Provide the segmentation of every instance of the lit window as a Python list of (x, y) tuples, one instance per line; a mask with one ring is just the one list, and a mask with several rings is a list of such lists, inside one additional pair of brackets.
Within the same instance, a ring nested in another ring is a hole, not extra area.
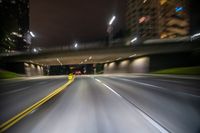
[(144, 16), (139, 19), (139, 23), (149, 22), (148, 21), (150, 20), (150, 16)]
[(168, 1), (166, 0), (160, 0), (160, 5), (162, 5), (166, 3)]
[(183, 7), (176, 7), (175, 10), (177, 12), (183, 11)]

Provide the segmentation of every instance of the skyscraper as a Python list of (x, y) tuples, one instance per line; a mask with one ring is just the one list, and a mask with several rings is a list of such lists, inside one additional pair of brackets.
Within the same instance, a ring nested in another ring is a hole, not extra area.
[(172, 38), (185, 36), (189, 34), (189, 14), (188, 12), (186, 0), (160, 0), (160, 21), (159, 19), (160, 27), (160, 38)]
[(186, 36), (188, 33), (189, 29), (188, 18), (188, 14), (186, 6), (185, 0), (127, 0), (127, 4), (126, 21), (127, 28), (131, 33), (132, 36), (136, 36), (142, 40), (161, 38), (173, 38), (177, 37)]
[(26, 41), (26, 37), (29, 30), (29, 0), (0, 0), (0, 38), (1, 50), (25, 50), (28, 46), (27, 42)]

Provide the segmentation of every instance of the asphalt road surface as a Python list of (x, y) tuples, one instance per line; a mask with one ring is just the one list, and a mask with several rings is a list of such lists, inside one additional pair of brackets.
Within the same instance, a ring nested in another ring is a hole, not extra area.
[[(7, 130), (6, 132), (17, 133), (158, 133), (160, 132), (165, 133), (169, 132), (178, 133), (196, 133), (200, 132), (200, 88), (199, 79), (176, 78), (151, 76), (129, 76), (123, 75), (119, 76), (110, 75), (106, 76), (85, 76), (77, 77), (73, 83), (62, 93), (53, 98), (23, 119)], [(32, 80), (8, 83), (4, 83), (4, 89), (1, 89), (0, 94), (1, 99), (0, 110), (0, 121), (1, 123), (18, 113), (25, 108), (31, 105), (52, 91), (66, 82), (66, 77), (62, 78), (53, 78)]]

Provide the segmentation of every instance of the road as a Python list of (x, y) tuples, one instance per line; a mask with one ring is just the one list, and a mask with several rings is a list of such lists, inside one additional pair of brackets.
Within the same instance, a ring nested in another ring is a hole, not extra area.
[(4, 114), (0, 116), (0, 124), (21, 111), (26, 108), (33, 104), (45, 96), (49, 94), (49, 93), (57, 88), (66, 82), (67, 78), (63, 77), (54, 77), (50, 78), (33, 78), (26, 80), (15, 80), (0, 82), (0, 114)]
[[(65, 132), (74, 133), (138, 133), (155, 133), (159, 132), (190, 133), (196, 133), (200, 132), (200, 90), (199, 79), (192, 79), (164, 77), (140, 75), (139, 76), (113, 75), (107, 75), (103, 76), (83, 76), (77, 77), (71, 85), (64, 91), (31, 113), (6, 131), (6, 132), (17, 133), (36, 133), (40, 132), (45, 133), (61, 133)], [(16, 82), (8, 84), (4, 83), (4, 88), (0, 94), (1, 98), (1, 102), (0, 106), (1, 112), (1, 123), (10, 117), (24, 109), (66, 82), (66, 77), (61, 78), (53, 78), (32, 80)], [(32, 86), (28, 89), (20, 89), (28, 86)], [(12, 86), (16, 86), (13, 89)]]

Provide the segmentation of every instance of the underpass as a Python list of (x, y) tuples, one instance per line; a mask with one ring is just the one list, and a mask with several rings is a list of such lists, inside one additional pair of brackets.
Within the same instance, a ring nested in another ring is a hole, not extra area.
[(150, 72), (169, 68), (178, 67), (199, 66), (199, 48), (198, 41), (192, 41), (194, 42), (186, 41), (181, 42), (173, 42), (166, 43), (160, 42), (158, 43), (152, 42), (149, 44), (131, 45), (127, 46), (123, 44), (111, 46), (103, 46), (99, 45), (94, 48), (93, 47), (65, 49), (66, 48), (53, 50), (39, 51), (34, 53), (26, 52), (19, 54), (14, 55), (12, 54), (5, 56), (0, 56), (0, 59), (2, 63), (0, 66), (3, 68), (8, 69), (15, 72), (31, 76), (40, 75), (48, 75), (49, 67), (52, 66), (65, 66), (69, 68), (79, 66), (91, 65), (94, 66), (88, 69), (93, 69), (93, 72), (87, 73), (86, 74), (96, 73), (95, 70), (97, 66), (95, 65), (100, 65), (101, 69), (100, 72), (105, 73), (146, 73)]
[[(164, 75), (142, 74), (161, 69), (178, 66), (199, 65), (198, 56), (199, 45), (196, 43), (179, 43), (174, 45), (170, 44), (163, 44), (119, 47), (92, 49), (79, 49), (41, 52), (39, 53), (26, 53), (1, 57), (1, 61), (9, 61), (9, 65), (24, 72), (28, 76), (21, 79), (5, 80), (1, 83), (0, 98), (0, 114), (2, 114), (0, 121), (1, 132), (21, 133), (25, 133), (29, 132), (34, 133), (42, 132), (47, 133), (67, 132), (78, 133), (83, 132), (87, 133), (102, 132), (108, 133), (141, 132), (147, 133), (151, 132), (172, 133), (170, 132), (181, 133), (198, 133), (200, 128), (199, 102), (200, 103), (199, 77)], [(73, 76), (74, 78), (68, 80), (68, 73), (76, 73), (77, 69), (81, 71), (79, 75)], [(56, 71), (53, 73), (45, 73), (51, 70), (54, 66)], [(51, 76), (54, 74), (65, 74), (62, 76)], [(96, 72), (99, 64), (102, 68)], [(101, 72), (98, 76), (94, 74)], [(82, 70), (88, 71), (85, 74)]]

